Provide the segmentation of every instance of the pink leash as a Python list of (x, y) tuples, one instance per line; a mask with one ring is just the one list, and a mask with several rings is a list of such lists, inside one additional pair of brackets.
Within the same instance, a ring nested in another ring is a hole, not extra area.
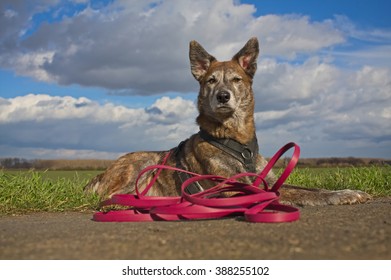
[[(170, 153), (168, 153), (160, 165), (151, 165), (141, 171), (136, 181), (136, 194), (118, 194), (107, 200), (102, 202), (100, 206), (118, 205), (130, 208), (126, 210), (113, 210), (106, 212), (98, 212), (93, 215), (93, 220), (101, 222), (126, 222), (159, 221), (194, 220), (203, 219), (215, 219), (236, 216), (243, 216), (246, 221), (270, 223), (295, 221), (299, 219), (300, 214), (297, 208), (279, 203), (279, 189), (295, 167), (299, 158), (300, 152), (299, 146), (294, 143), (288, 143), (275, 154), (260, 174), (250, 173), (241, 173), (227, 179), (216, 175), (202, 175), (165, 165)], [(156, 181), (162, 169), (188, 173), (194, 176), (183, 182), (181, 196), (173, 197), (147, 196), (148, 191)], [(291, 160), (279, 178), (270, 189), (265, 180), (266, 176), (279, 158), (293, 146), (294, 150)], [(216, 182), (215, 186), (207, 190), (194, 194), (188, 194), (185, 190), (188, 185), (200, 180), (208, 180)], [(138, 182), (142, 175), (149, 171), (154, 169), (158, 170), (155, 176), (141, 193), (138, 188)], [(236, 181), (242, 177), (256, 177), (251, 185)], [(221, 197), (221, 195), (228, 192), (236, 192), (233, 197)]]

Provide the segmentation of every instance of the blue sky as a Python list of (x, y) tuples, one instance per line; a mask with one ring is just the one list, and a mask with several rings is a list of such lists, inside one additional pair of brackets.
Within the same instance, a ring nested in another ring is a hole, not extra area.
[(0, 157), (16, 156), (26, 158), (114, 158), (129, 151), (169, 149), (198, 130), (194, 122), (197, 113), (194, 103), (199, 88), (189, 71), (188, 42), (194, 38), (219, 59), (229, 59), (253, 36), (257, 36), (262, 47), (254, 83), (256, 106), (257, 133), (263, 154), (270, 156), (285, 142), (296, 141), (302, 148), (303, 157), (326, 157), (343, 156), (391, 158), (391, 19), (389, 15), (391, 1), (338, 0), (334, 1), (289, 0), (233, 1), (228, 0), (210, 1), (88, 1), (84, 0), (64, 1), (4, 1), (0, 4)]
[(241, 2), (255, 4), (258, 8), (256, 15), (275, 14), (289, 14), (294, 13), (304, 15), (309, 15), (314, 20), (320, 20), (329, 19), (336, 15), (345, 15), (358, 25), (364, 28), (375, 27), (390, 27), (389, 9), (391, 9), (391, 5), (390, 1), (382, 0), (376, 0), (372, 1), (364, 0), (357, 0), (353, 1), (349, 0), (334, 0), (324, 1), (302, 0), (291, 1), (287, 0), (263, 0), (259, 1), (243, 1)]

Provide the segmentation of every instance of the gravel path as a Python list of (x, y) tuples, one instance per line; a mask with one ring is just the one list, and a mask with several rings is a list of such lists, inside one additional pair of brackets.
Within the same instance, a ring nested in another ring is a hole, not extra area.
[(301, 218), (298, 222), (278, 224), (253, 224), (234, 219), (182, 222), (113, 223), (99, 223), (91, 221), (92, 213), (37, 213), (19, 216), (0, 216), (0, 259), (386, 259), (391, 260), (391, 197), (376, 199), (368, 203), (359, 205), (308, 207), (301, 208)]

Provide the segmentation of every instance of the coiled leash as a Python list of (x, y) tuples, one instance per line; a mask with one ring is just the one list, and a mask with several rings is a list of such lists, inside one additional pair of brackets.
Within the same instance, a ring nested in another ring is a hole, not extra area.
[[(141, 171), (137, 178), (135, 186), (136, 194), (118, 194), (101, 203), (102, 206), (116, 205), (130, 207), (125, 210), (116, 210), (98, 212), (93, 215), (93, 220), (101, 222), (126, 222), (159, 221), (195, 220), (204, 219), (215, 219), (236, 216), (243, 216), (246, 221), (270, 223), (283, 222), (290, 222), (298, 220), (300, 216), (299, 210), (293, 206), (284, 205), (279, 202), (279, 189), (295, 167), (299, 158), (300, 152), (299, 146), (294, 143), (288, 143), (275, 154), (260, 174), (246, 172), (238, 174), (230, 178), (213, 175), (202, 175), (165, 165), (170, 153), (165, 156), (162, 164), (149, 166)], [(181, 189), (181, 196), (173, 197), (147, 196), (148, 191), (156, 181), (160, 173), (164, 169), (187, 173), (193, 176), (183, 182)], [(274, 185), (270, 188), (265, 180), (266, 176), (281, 156), (291, 148), (295, 148), (290, 161), (283, 172)], [(199, 193), (191, 194), (185, 191), (188, 185), (202, 180), (208, 180), (216, 182), (215, 186)], [(138, 181), (145, 173), (152, 170), (157, 170), (156, 175), (141, 193), (138, 188)], [(243, 177), (255, 177), (253, 184), (247, 184), (236, 181)], [(223, 193), (236, 193), (231, 197), (224, 197)]]

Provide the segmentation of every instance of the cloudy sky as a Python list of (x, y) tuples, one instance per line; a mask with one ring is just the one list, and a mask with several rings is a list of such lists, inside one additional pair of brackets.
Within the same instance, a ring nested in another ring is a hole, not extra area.
[(198, 130), (194, 120), (197, 115), (195, 103), (199, 85), (191, 75), (188, 57), (188, 41), (195, 39), (220, 60), (229, 60), (253, 35), (259, 38), (261, 51), (254, 83), (257, 132), (261, 153), (269, 157), (284, 143), (294, 141), (302, 147), (302, 157), (326, 157), (343, 156), (391, 158), (391, 16), (391, 0), (332, 0), (324, 1), (302, 0), (266, 0), (256, 1), (210, 0), (147, 1), (125, 0), (97, 1), (75, 0), (0, 0), (0, 157), (47, 158), (115, 158), (124, 153), (137, 150), (154, 150), (169, 149)]

